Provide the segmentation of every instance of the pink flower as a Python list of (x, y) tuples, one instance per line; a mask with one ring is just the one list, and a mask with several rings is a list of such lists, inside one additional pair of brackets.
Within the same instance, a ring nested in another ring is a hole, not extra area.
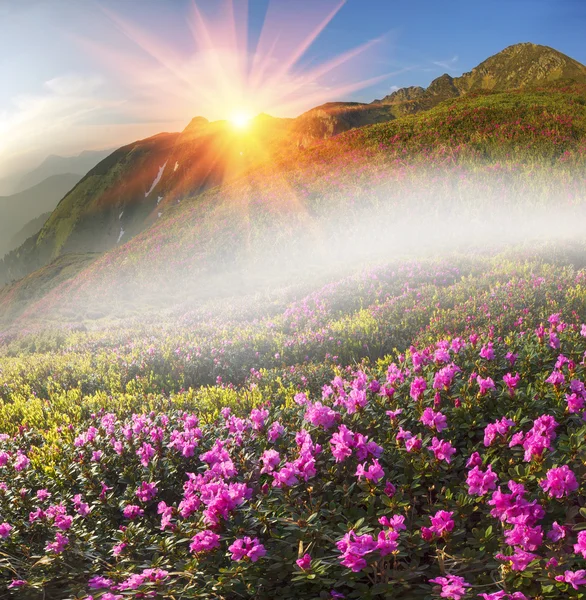
[(45, 551), (57, 554), (61, 554), (69, 543), (69, 539), (61, 534), (60, 532), (57, 532), (55, 541), (51, 543), (47, 543), (45, 547)]
[(8, 588), (12, 588), (10, 589), (23, 587), (29, 584), (27, 580), (17, 579), (13, 579), (9, 585), (8, 584)]
[(445, 510), (439, 510), (434, 516), (430, 517), (431, 525), (432, 523), (431, 531), (437, 536), (441, 537), (452, 531), (454, 529), (455, 523), (452, 517), (454, 512), (443, 511)]
[(586, 559), (586, 531), (580, 531), (578, 534), (578, 539), (577, 544), (574, 545), (574, 552), (577, 554), (581, 554)]
[(514, 421), (506, 418), (505, 416), (493, 423), (489, 423), (486, 427), (484, 431), (484, 445), (487, 447), (491, 446), (494, 441), (498, 435), (504, 437), (508, 434), (509, 429), (515, 425)]
[(495, 390), (495, 384), (492, 378), (488, 377), (484, 379), (477, 377), (477, 382), (479, 386), (479, 391), (480, 395), (484, 395), (490, 390)]
[(123, 542), (116, 545), (112, 548), (112, 552), (113, 556), (117, 557), (118, 556), (122, 553), (127, 546), (127, 542)]
[(439, 577), (429, 580), (430, 583), (438, 584), (441, 588), (440, 597), (452, 600), (460, 600), (465, 596), (467, 592), (466, 588), (472, 587), (460, 576), (447, 575), (447, 577)]
[(564, 574), (565, 575), (555, 576), (556, 581), (569, 583), (575, 590), (578, 590), (578, 586), (582, 585), (586, 585), (586, 570), (579, 570), (574, 572), (566, 570)]
[(571, 393), (573, 394), (566, 395), (566, 400), (567, 404), (568, 412), (573, 413), (577, 413), (583, 410), (585, 405), (585, 398), (575, 393)]
[(355, 474), (360, 481), (363, 477), (370, 481), (377, 483), (384, 477), (384, 472), (377, 459), (373, 459), (372, 463), (366, 469), (366, 463), (360, 464), (358, 466)]
[(520, 376), (518, 372), (514, 376), (510, 373), (508, 373), (503, 377), (503, 381), (506, 385), (508, 389), (510, 395), (513, 395), (516, 388), (520, 380)]
[(144, 510), (138, 506), (129, 504), (124, 507), (123, 512), (125, 518), (131, 519), (135, 519), (144, 515)]
[(494, 557), (499, 560), (510, 561), (512, 570), (519, 571), (524, 571), (530, 563), (534, 560), (539, 558), (539, 556), (530, 552), (527, 552), (521, 549), (516, 548), (514, 554), (510, 556), (506, 556), (502, 554), (498, 554)]
[(275, 442), (278, 438), (282, 436), (285, 431), (285, 429), (278, 421), (274, 421), (267, 431), (267, 439), (271, 442)]
[(313, 404), (307, 404), (307, 408), (304, 419), (316, 427), (321, 426), (325, 429), (329, 429), (333, 427), (340, 418), (340, 414), (328, 407), (323, 405), (320, 401)]
[(367, 562), (364, 557), (377, 549), (377, 543), (370, 534), (365, 534), (358, 537), (352, 529), (340, 540), (336, 543), (337, 549), (341, 551), (340, 563), (354, 572), (359, 572), (367, 566)]
[(437, 430), (438, 433), (444, 430), (447, 426), (447, 417), (440, 412), (436, 412), (431, 408), (428, 407), (424, 410), (420, 420), (423, 424), (433, 429)]
[(452, 462), (451, 461), (451, 457), (457, 450), (452, 446), (450, 442), (446, 441), (442, 441), (435, 437), (432, 440), (431, 449), (434, 453), (436, 460), (444, 460), (448, 463)]
[(495, 356), (495, 354), (493, 348), (493, 344), (494, 343), (490, 342), (489, 343), (483, 346), (482, 347), (479, 354), (480, 356), (481, 357), (489, 361), (490, 361), (494, 360)]
[(105, 578), (101, 576), (95, 576), (90, 578), (88, 582), (88, 587), (91, 589), (109, 589), (113, 585), (113, 581), (109, 579)]
[(26, 455), (21, 453), (20, 452), (17, 456), (16, 461), (15, 459), (14, 467), (16, 471), (21, 471), (25, 469), (30, 465), (30, 461)]
[(4, 539), (8, 538), (13, 528), (9, 523), (5, 522), (0, 524), (0, 538)]
[(190, 551), (193, 553), (208, 552), (217, 548), (220, 546), (220, 536), (210, 530), (206, 530), (197, 533), (192, 539), (190, 546)]
[(261, 457), (261, 460), (263, 464), (263, 468), (260, 470), (261, 474), (265, 474), (272, 473), (279, 464), (281, 459), (279, 453), (272, 449), (270, 449), (265, 451)]
[(540, 481), (540, 485), (544, 491), (549, 492), (550, 497), (561, 498), (570, 494), (578, 489), (578, 483), (574, 474), (566, 464), (561, 467), (549, 469), (545, 480)]
[(250, 419), (252, 423), (253, 430), (261, 430), (264, 426), (264, 424), (269, 414), (268, 410), (264, 409), (253, 409), (250, 414)]
[(564, 526), (560, 526), (556, 521), (552, 525), (552, 529), (548, 532), (547, 536), (551, 541), (556, 542), (560, 541), (561, 539), (565, 538), (566, 534), (566, 530)]
[(144, 442), (140, 448), (138, 449), (136, 453), (139, 457), (142, 465), (145, 467), (149, 466), (150, 461), (155, 454), (155, 450), (151, 444)]
[(468, 473), (467, 482), (469, 489), (468, 493), (471, 495), (476, 495), (481, 496), (486, 494), (487, 492), (496, 488), (496, 482), (498, 478), (497, 474), (492, 471), (491, 465), (490, 464), (484, 473), (477, 465)]
[(238, 539), (228, 548), (232, 555), (232, 560), (237, 561), (243, 560), (245, 558), (249, 558), (252, 562), (256, 562), (262, 557), (266, 555), (266, 548), (259, 542), (258, 538), (251, 539), (250, 537), (243, 537), (245, 538)]
[(303, 570), (309, 570), (311, 567), (311, 555), (306, 553), (302, 558), (297, 559), (296, 563), (299, 568)]
[(423, 396), (424, 391), (427, 389), (427, 384), (424, 378), (420, 377), (416, 377), (411, 384), (410, 391), (410, 395), (412, 399), (416, 401), (420, 400)]
[(145, 503), (153, 499), (156, 495), (158, 491), (155, 483), (142, 482), (140, 486), (136, 491), (136, 495), (140, 501), (145, 502)]

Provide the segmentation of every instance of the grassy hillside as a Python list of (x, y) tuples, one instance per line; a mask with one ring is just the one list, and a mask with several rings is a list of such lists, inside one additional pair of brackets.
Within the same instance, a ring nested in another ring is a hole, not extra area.
[[(582, 168), (586, 155), (585, 86), (574, 85), (526, 92), (486, 93), (449, 101), (426, 113), (351, 131), (300, 152), (293, 161), (283, 157), (230, 183), (166, 208), (159, 220), (127, 244), (112, 251), (30, 309), (29, 314), (80, 304), (91, 308), (96, 297), (105, 311), (110, 301), (117, 311), (124, 297), (130, 305), (140, 297), (155, 297), (162, 289), (170, 302), (181, 302), (199, 291), (212, 273), (245, 269), (258, 286), (280, 272), (286, 278), (284, 265), (319, 264), (321, 260), (345, 261), (349, 238), (368, 255), (365, 239), (384, 250), (402, 242), (401, 232), (381, 229), (380, 224), (413, 223), (414, 215), (433, 233), (434, 221), (448, 215), (473, 218), (485, 224), (490, 217), (512, 227), (511, 236), (530, 210), (533, 217), (549, 218), (555, 208), (559, 225), (568, 224), (568, 235), (584, 205), (585, 178)], [(505, 221), (501, 217), (501, 210), (511, 211)]]
[[(69, 173), (52, 176), (32, 187), (16, 194), (9, 196), (0, 197), (0, 213), (2, 217), (0, 224), (0, 258), (9, 252), (17, 248), (24, 240), (20, 241), (17, 245), (13, 245), (13, 235), (34, 219), (45, 213), (53, 211), (59, 202), (75, 185), (79, 181), (80, 177), (74, 174)], [(29, 234), (34, 235), (38, 230)]]
[(214, 301), (195, 312), (130, 320), (122, 327), (34, 332), (3, 340), (0, 367), (1, 544), (0, 581), (6, 597), (112, 599), (110, 595), (209, 598), (345, 598), (431, 600), (458, 583), (466, 600), (482, 593), (547, 600), (583, 598), (584, 464), (584, 380), (586, 273), (571, 264), (586, 261), (584, 245), (554, 250), (544, 246), (545, 261), (529, 250), (512, 250), (499, 256), (447, 257), (440, 261), (397, 261), (307, 289), (305, 285), (221, 303)]

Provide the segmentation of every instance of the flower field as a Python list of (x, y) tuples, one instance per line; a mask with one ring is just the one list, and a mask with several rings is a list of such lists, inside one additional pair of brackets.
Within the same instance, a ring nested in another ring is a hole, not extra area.
[(530, 600), (586, 597), (586, 275), (583, 249), (579, 247), (540, 253), (518, 250), (491, 256), (470, 256), (383, 264), (311, 286), (306, 282), (263, 299), (241, 297), (185, 313), (119, 322), (116, 327), (31, 330), (3, 337), (0, 370), (0, 596), (31, 599), (218, 598), (366, 598)]

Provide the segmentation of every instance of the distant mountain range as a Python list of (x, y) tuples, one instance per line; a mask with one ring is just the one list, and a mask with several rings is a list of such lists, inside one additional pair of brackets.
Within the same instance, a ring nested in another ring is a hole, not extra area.
[(92, 168), (109, 155), (114, 150), (110, 149), (98, 151), (84, 151), (76, 156), (67, 157), (56, 155), (50, 155), (37, 167), (30, 171), (22, 174), (0, 180), (0, 195), (9, 196), (33, 187), (37, 185), (46, 179), (55, 175), (70, 174), (77, 174), (80, 179)]
[[(476, 94), (534, 88), (565, 80), (586, 84), (586, 67), (552, 48), (527, 43), (511, 46), (484, 61), (471, 71), (455, 78), (445, 74), (431, 82), (427, 88), (415, 87), (403, 88), (370, 104), (335, 102), (312, 109), (296, 119), (280, 119), (261, 114), (253, 124), (255, 134), (253, 142), (235, 132), (224, 122), (211, 123), (200, 117), (194, 119), (182, 133), (164, 133), (128, 145), (113, 152), (95, 166), (67, 193), (56, 207), (38, 207), (37, 214), (15, 225), (11, 222), (9, 238), (29, 220), (48, 210), (54, 210), (39, 230), (6, 256), (0, 264), (0, 283), (21, 278), (65, 254), (102, 253), (125, 242), (156, 223), (162, 215), (184, 199), (192, 197), (222, 182), (236, 179), (246, 172), (261, 167), (269, 171), (284, 161), (294, 162), (297, 154), (310, 145), (352, 129), (385, 122), (431, 109), (442, 102)], [(61, 157), (51, 157), (26, 178), (31, 181), (65, 165)], [(76, 158), (76, 165), (96, 159), (96, 153), (85, 153)]]
[[(13, 241), (14, 236), (31, 222), (44, 213), (51, 213), (63, 197), (79, 181), (79, 175), (67, 173), (50, 176), (36, 185), (30, 188), (10, 196), (0, 196), (0, 257), (14, 249), (24, 241), (18, 238)], [(39, 229), (35, 229), (30, 235), (37, 233)], [(14, 246), (14, 241), (19, 242)]]

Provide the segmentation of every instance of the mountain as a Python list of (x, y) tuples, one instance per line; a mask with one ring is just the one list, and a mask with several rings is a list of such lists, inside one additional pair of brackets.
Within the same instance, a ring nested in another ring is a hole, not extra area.
[(61, 174), (51, 176), (31, 188), (10, 196), (0, 197), (0, 257), (18, 246), (13, 245), (12, 239), (14, 235), (32, 220), (38, 218), (41, 214), (53, 211), (59, 201), (77, 182), (79, 178), (76, 174)]
[[(117, 244), (87, 265), (76, 262), (68, 267), (77, 274), (53, 286), (51, 277), (67, 255), (58, 256), (54, 262), (0, 293), (0, 314), (27, 321), (44, 314), (71, 321), (148, 314), (196, 305), (200, 300), (270, 289), (311, 272), (326, 272), (331, 266), (409, 252), (426, 252), (434, 243), (469, 253), (480, 247), (558, 232), (566, 239), (578, 233), (586, 215), (584, 179), (586, 131), (586, 84), (562, 85), (537, 90), (470, 94), (444, 102), (427, 112), (350, 130), (298, 151), (295, 146), (219, 185), (161, 206), (161, 215), (144, 224), (144, 230), (124, 244)], [(171, 193), (176, 171), (167, 165), (153, 191)], [(236, 156), (241, 156), (237, 135), (228, 140)], [(199, 120), (193, 125), (209, 132), (207, 124)], [(177, 153), (180, 134), (169, 152)], [(194, 144), (202, 133), (190, 132), (194, 137)]]
[(9, 245), (11, 249), (15, 249), (22, 245), (28, 238), (38, 233), (51, 215), (51, 212), (46, 212), (35, 218), (30, 221), (9, 239)]
[(37, 167), (33, 170), (21, 176), (17, 184), (17, 191), (31, 187), (52, 176), (66, 173), (79, 175), (79, 180), (82, 177), (108, 155), (112, 153), (113, 149), (98, 151), (84, 151), (76, 156), (67, 157), (56, 155), (50, 155)]
[(411, 114), (428, 109), (447, 99), (462, 96), (471, 92), (492, 91), (504, 91), (538, 86), (559, 80), (566, 80), (581, 83), (586, 83), (586, 66), (550, 47), (529, 43), (520, 43), (508, 47), (495, 55), (490, 57), (469, 72), (455, 78), (445, 74), (432, 81), (428, 88), (414, 87), (402, 88), (380, 100), (376, 100), (374, 104), (391, 105), (396, 107), (397, 114)]
[[(507, 48), (456, 79), (446, 74), (431, 82), (427, 89), (419, 87), (405, 88), (371, 104), (340, 102), (329, 103), (308, 111), (296, 119), (278, 119), (263, 114), (254, 120), (249, 131), (241, 132), (222, 121), (211, 123), (201, 117), (194, 118), (181, 133), (163, 134), (130, 144), (112, 153), (87, 174), (63, 199), (39, 232), (6, 257), (0, 265), (0, 283), (18, 279), (68, 253), (102, 253), (123, 244), (160, 220), (185, 200), (203, 197), (207, 190), (230, 183), (257, 171), (267, 180), (289, 169), (289, 165), (318, 159), (319, 154), (308, 154), (307, 150), (316, 142), (338, 137), (350, 131), (375, 131), (374, 125), (403, 121), (404, 117), (430, 110), (444, 103), (482, 94), (492, 94), (512, 90), (531, 90), (561, 82), (586, 82), (586, 67), (550, 48), (533, 44), (519, 44)], [(424, 128), (419, 139), (433, 146), (436, 140), (432, 131)], [(398, 131), (410, 131), (409, 120)], [(346, 137), (337, 151), (341, 153), (344, 146), (351, 137)], [(496, 122), (509, 112), (491, 116)], [(319, 164), (306, 167), (319, 173)], [(240, 202), (245, 195), (240, 193), (234, 200)]]

